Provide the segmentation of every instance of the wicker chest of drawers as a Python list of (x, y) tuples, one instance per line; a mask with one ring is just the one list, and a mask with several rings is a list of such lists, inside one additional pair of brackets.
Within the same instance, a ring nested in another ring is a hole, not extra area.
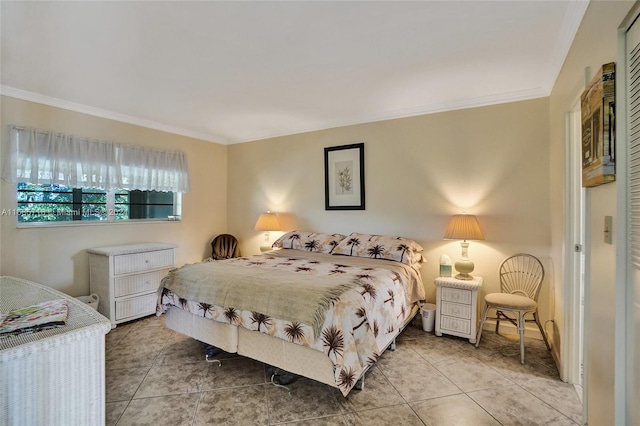
[(473, 280), (461, 280), (451, 277), (440, 277), (435, 279), (437, 291), (435, 335), (440, 336), (443, 334), (449, 334), (469, 339), (470, 343), (475, 343), (476, 339), (477, 319), (477, 295), (482, 286), (483, 278), (478, 276), (474, 276)]
[(144, 243), (136, 244), (96, 248), (88, 249), (90, 265), (90, 291), (99, 295), (99, 302), (98, 311), (105, 316), (110, 319), (112, 326), (122, 322), (128, 321), (155, 313), (157, 294), (161, 279), (176, 265), (176, 249), (177, 245), (164, 243)]

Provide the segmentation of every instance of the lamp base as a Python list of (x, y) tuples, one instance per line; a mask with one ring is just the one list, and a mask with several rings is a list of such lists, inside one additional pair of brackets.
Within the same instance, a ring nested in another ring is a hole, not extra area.
[(455, 268), (459, 273), (455, 277), (456, 279), (463, 280), (473, 280), (474, 277), (470, 274), (474, 269), (474, 263), (467, 258), (462, 258), (455, 262)]
[(456, 274), (455, 277), (456, 279), (461, 280), (473, 280), (474, 278), (472, 275), (468, 274)]

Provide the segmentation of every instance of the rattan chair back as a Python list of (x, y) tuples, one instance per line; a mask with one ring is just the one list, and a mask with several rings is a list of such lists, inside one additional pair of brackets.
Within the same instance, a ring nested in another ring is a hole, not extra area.
[(501, 287), (501, 292), (505, 293), (518, 294), (525, 296), (537, 301), (544, 275), (544, 269), (542, 264), (538, 258), (532, 255), (524, 253), (517, 253), (505, 259), (501, 264), (499, 268), (499, 275)]
[(240, 256), (240, 253), (238, 241), (236, 237), (232, 235), (228, 234), (221, 234), (214, 238), (211, 243), (212, 251), (212, 260), (221, 260), (238, 257)]

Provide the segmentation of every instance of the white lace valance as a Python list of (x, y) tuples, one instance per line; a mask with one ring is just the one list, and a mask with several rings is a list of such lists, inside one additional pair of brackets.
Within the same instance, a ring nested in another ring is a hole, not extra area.
[(33, 184), (57, 184), (80, 188), (85, 188), (168, 191), (185, 193), (189, 191), (189, 180), (186, 160), (183, 153), (162, 151), (146, 148), (121, 145), (110, 141), (105, 141), (25, 127), (9, 126), (9, 137), (5, 152), (2, 179), (12, 182), (27, 182)]

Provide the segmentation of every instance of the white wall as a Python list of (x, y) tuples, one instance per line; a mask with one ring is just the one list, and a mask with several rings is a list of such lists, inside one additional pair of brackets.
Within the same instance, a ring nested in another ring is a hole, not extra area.
[[(587, 365), (586, 375), (588, 394), (587, 414), (589, 424), (615, 424), (614, 395), (614, 351), (618, 350), (615, 340), (615, 286), (616, 276), (615, 261), (616, 255), (615, 244), (604, 244), (603, 237), (604, 216), (608, 215), (614, 217), (614, 233), (617, 225), (616, 214), (616, 182), (587, 190), (588, 206), (586, 226), (592, 236), (585, 246), (587, 257), (590, 261), (586, 271), (590, 285), (587, 289), (586, 324), (588, 336), (586, 349)], [(585, 84), (585, 74), (594, 75), (602, 64), (617, 61), (617, 29), (635, 2), (609, 1), (603, 2), (591, 1), (550, 97), (551, 165), (551, 176), (552, 252), (554, 264), (562, 265), (565, 247), (563, 241), (566, 224), (564, 219), (565, 137), (565, 114), (570, 111)], [(564, 320), (562, 290), (559, 285), (556, 289), (556, 322), (560, 328)], [(557, 268), (555, 280), (560, 283), (565, 269)]]
[[(429, 301), (435, 301), (434, 279), (438, 274), (440, 254), (446, 253), (454, 260), (460, 256), (460, 242), (442, 240), (450, 216), (464, 210), (477, 215), (487, 241), (471, 242), (469, 254), (476, 265), (475, 273), (485, 277), (484, 292), (500, 291), (496, 277), (498, 265), (507, 255), (521, 251), (529, 252), (541, 258), (547, 271), (553, 269), (550, 262), (548, 104), (546, 98), (530, 101), (456, 111), (338, 128), (229, 146), (229, 231), (240, 238), (243, 254), (257, 253), (264, 234), (253, 229), (259, 213), (268, 209), (279, 213), (285, 230), (297, 229), (324, 232), (358, 232), (397, 235), (413, 238), (423, 245), (428, 262), (423, 268), (422, 274)], [(324, 211), (324, 147), (365, 142), (366, 211)], [(555, 284), (546, 279), (540, 299), (542, 321), (550, 318), (550, 289)]]
[[(179, 222), (114, 224), (104, 225), (18, 229), (16, 217), (11, 215), (0, 216), (0, 274), (19, 277), (45, 284), (74, 296), (89, 294), (89, 277), (87, 248), (131, 243), (160, 241), (178, 243), (178, 264), (199, 261), (210, 254), (210, 241), (217, 234), (226, 232), (227, 212), (227, 147), (221, 145), (171, 134), (3, 96), (1, 100), (2, 116), (2, 143), (4, 147), (8, 124), (14, 124), (69, 133), (128, 144), (183, 151), (186, 155), (190, 173), (191, 191), (183, 196), (183, 220)], [(2, 181), (0, 185), (0, 209), (16, 209), (15, 184)]]

